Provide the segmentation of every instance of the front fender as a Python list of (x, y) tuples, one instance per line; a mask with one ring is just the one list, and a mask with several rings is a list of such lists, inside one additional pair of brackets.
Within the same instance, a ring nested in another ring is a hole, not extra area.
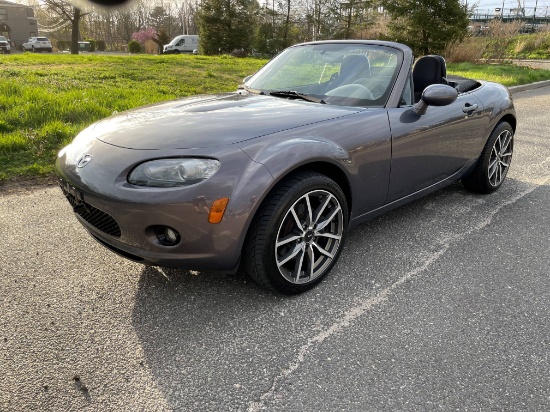
[[(321, 138), (313, 137), (296, 137), (291, 139), (276, 142), (265, 146), (251, 158), (256, 162), (263, 164), (272, 175), (275, 184), (291, 172), (306, 164), (320, 162), (326, 162), (334, 165), (347, 175), (349, 174), (343, 164), (351, 164), (351, 159), (348, 153), (344, 149), (333, 142)], [(244, 150), (250, 157), (251, 154)]]

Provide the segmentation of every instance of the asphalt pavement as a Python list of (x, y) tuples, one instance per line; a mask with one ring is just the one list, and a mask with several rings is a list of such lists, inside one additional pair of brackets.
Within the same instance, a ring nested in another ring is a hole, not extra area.
[(58, 187), (41, 186), (0, 193), (0, 411), (74, 411), (78, 410), (119, 411), (261, 411), (388, 411), (447, 410), (550, 411), (550, 126), (550, 86), (514, 94), (519, 119), (513, 163), (505, 185), (493, 195), (481, 196), (466, 192), (459, 183), (353, 229), (341, 257), (333, 272), (316, 289), (297, 297), (285, 297), (263, 290), (241, 275), (221, 275), (144, 267), (113, 255), (89, 237), (73, 216)]

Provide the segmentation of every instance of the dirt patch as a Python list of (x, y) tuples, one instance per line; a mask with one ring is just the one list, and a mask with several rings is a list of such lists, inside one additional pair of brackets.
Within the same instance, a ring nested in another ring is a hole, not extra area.
[(35, 177), (31, 178), (27, 177), (23, 178), (16, 178), (8, 181), (0, 182), (0, 197), (15, 194), (34, 191), (40, 189), (51, 187), (57, 185), (57, 180), (55, 176), (51, 175), (52, 176), (40, 177)]

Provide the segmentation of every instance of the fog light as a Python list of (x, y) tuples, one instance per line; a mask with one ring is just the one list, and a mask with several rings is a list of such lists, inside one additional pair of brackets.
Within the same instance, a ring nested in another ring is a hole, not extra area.
[(176, 230), (169, 227), (163, 226), (158, 226), (155, 231), (157, 238), (163, 245), (170, 246), (175, 246), (180, 242), (181, 238), (179, 234)]

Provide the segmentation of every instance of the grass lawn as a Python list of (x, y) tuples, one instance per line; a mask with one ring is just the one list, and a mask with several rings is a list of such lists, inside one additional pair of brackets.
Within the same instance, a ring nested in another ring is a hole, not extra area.
[[(159, 56), (139, 55), (132, 56), (37, 54), (26, 54), (0, 56), (0, 184), (5, 181), (25, 177), (47, 176), (52, 173), (56, 154), (59, 149), (70, 142), (78, 132), (96, 120), (127, 109), (155, 102), (198, 94), (226, 91), (234, 91), (243, 78), (259, 69), (267, 60), (251, 58), (215, 57), (184, 55)], [(450, 73), (472, 78), (496, 81), (509, 86), (550, 79), (550, 71), (539, 70), (505, 65), (488, 65), (456, 64), (448, 67)]]

